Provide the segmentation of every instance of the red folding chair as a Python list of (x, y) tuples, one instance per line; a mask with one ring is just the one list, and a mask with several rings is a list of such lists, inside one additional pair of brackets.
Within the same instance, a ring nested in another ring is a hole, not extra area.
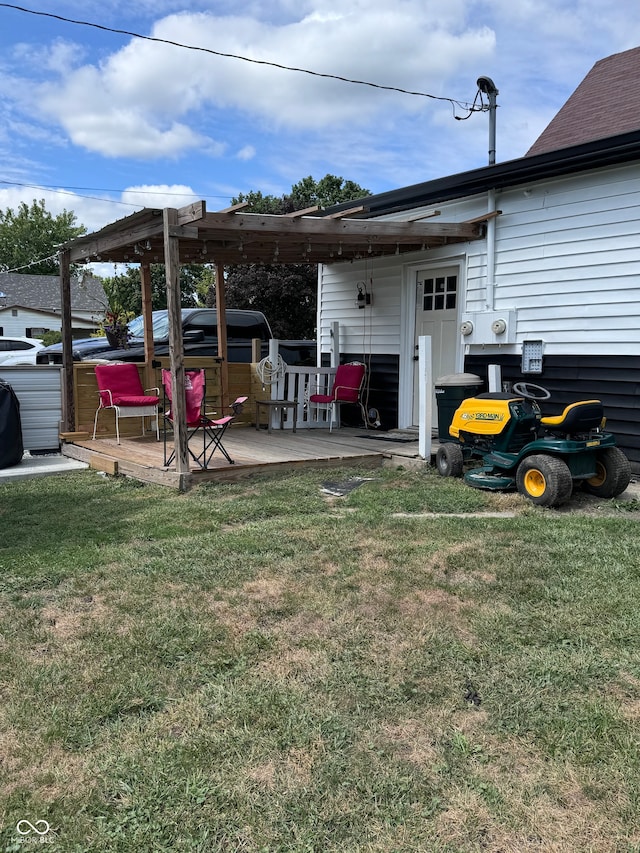
[(346, 403), (359, 404), (366, 424), (367, 420), (364, 412), (364, 408), (361, 398), (361, 394), (365, 378), (365, 365), (359, 362), (351, 362), (338, 366), (331, 389), (328, 394), (314, 393), (309, 396), (309, 403), (317, 407), (323, 407), (330, 411), (330, 433), (333, 426), (334, 414), (337, 414), (338, 427), (340, 424), (340, 405)]
[[(204, 469), (208, 468), (210, 461), (216, 450), (220, 451), (230, 464), (235, 464), (221, 441), (227, 429), (236, 416), (240, 414), (247, 397), (238, 397), (230, 406), (233, 414), (217, 419), (210, 418), (205, 411), (206, 390), (205, 369), (186, 369), (185, 374), (185, 395), (187, 430), (187, 443), (190, 456), (199, 467)], [(168, 455), (167, 428), (173, 430), (172, 385), (170, 370), (162, 369), (162, 382), (165, 396), (164, 417), (164, 466), (170, 466), (175, 458), (175, 446)], [(198, 446), (195, 452), (188, 443), (195, 437), (200, 429), (202, 440), (201, 450)]]
[(137, 366), (133, 363), (110, 364), (96, 365), (95, 372), (99, 396), (99, 403), (94, 419), (93, 439), (95, 440), (99, 412), (103, 409), (114, 410), (117, 443), (120, 444), (119, 422), (120, 418), (137, 417), (142, 418), (142, 435), (145, 433), (145, 417), (155, 418), (156, 437), (159, 442), (158, 410), (159, 388), (143, 389)]

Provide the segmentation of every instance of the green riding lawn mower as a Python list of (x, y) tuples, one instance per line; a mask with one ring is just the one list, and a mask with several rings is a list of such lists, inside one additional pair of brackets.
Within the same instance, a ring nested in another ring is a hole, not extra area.
[(614, 498), (626, 490), (631, 478), (630, 462), (618, 447), (612, 434), (604, 431), (605, 421), (602, 403), (598, 399), (576, 402), (566, 407), (561, 415), (548, 417), (542, 415), (539, 403), (549, 399), (549, 391), (532, 383), (522, 382), (513, 385), (513, 393), (494, 392), (484, 393), (462, 400), (455, 412), (449, 430), (452, 440), (440, 445), (436, 454), (436, 466), (440, 475), (447, 477), (463, 477), (466, 484), (477, 488), (495, 490), (517, 490), (536, 505), (548, 507), (558, 506), (570, 499), (574, 487), (580, 485), (591, 494), (604, 498)]

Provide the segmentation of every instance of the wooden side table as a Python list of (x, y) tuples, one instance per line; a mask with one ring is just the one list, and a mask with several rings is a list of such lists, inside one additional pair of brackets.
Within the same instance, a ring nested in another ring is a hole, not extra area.
[(272, 411), (280, 411), (280, 430), (284, 429), (284, 417), (287, 409), (293, 409), (293, 418), (292, 431), (296, 433), (297, 409), (297, 400), (255, 400), (256, 410), (256, 429), (260, 430), (260, 414), (261, 408), (267, 409), (267, 431), (270, 435), (272, 431)]

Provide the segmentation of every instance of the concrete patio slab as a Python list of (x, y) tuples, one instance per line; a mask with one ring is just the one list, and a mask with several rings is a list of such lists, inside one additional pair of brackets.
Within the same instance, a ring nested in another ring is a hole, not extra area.
[(60, 454), (49, 454), (42, 456), (32, 456), (26, 452), (21, 462), (17, 465), (8, 468), (0, 469), (0, 484), (8, 483), (18, 480), (42, 476), (47, 476), (67, 473), (88, 468), (86, 463), (65, 457)]

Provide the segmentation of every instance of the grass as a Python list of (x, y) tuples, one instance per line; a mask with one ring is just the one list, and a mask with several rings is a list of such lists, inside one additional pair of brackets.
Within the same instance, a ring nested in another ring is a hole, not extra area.
[[(254, 853), (394, 853), (478, 851), (640, 851), (640, 592), (638, 502), (575, 500), (566, 511), (538, 510), (516, 496), (489, 495), (427, 472), (332, 470), (201, 487), (187, 495), (88, 473), (27, 481), (0, 487), (0, 850), (21, 851), (29, 840), (15, 830), (19, 820), (48, 821), (50, 847), (70, 851), (250, 851)], [(321, 489), (328, 481), (358, 486), (342, 497), (329, 497)]]

